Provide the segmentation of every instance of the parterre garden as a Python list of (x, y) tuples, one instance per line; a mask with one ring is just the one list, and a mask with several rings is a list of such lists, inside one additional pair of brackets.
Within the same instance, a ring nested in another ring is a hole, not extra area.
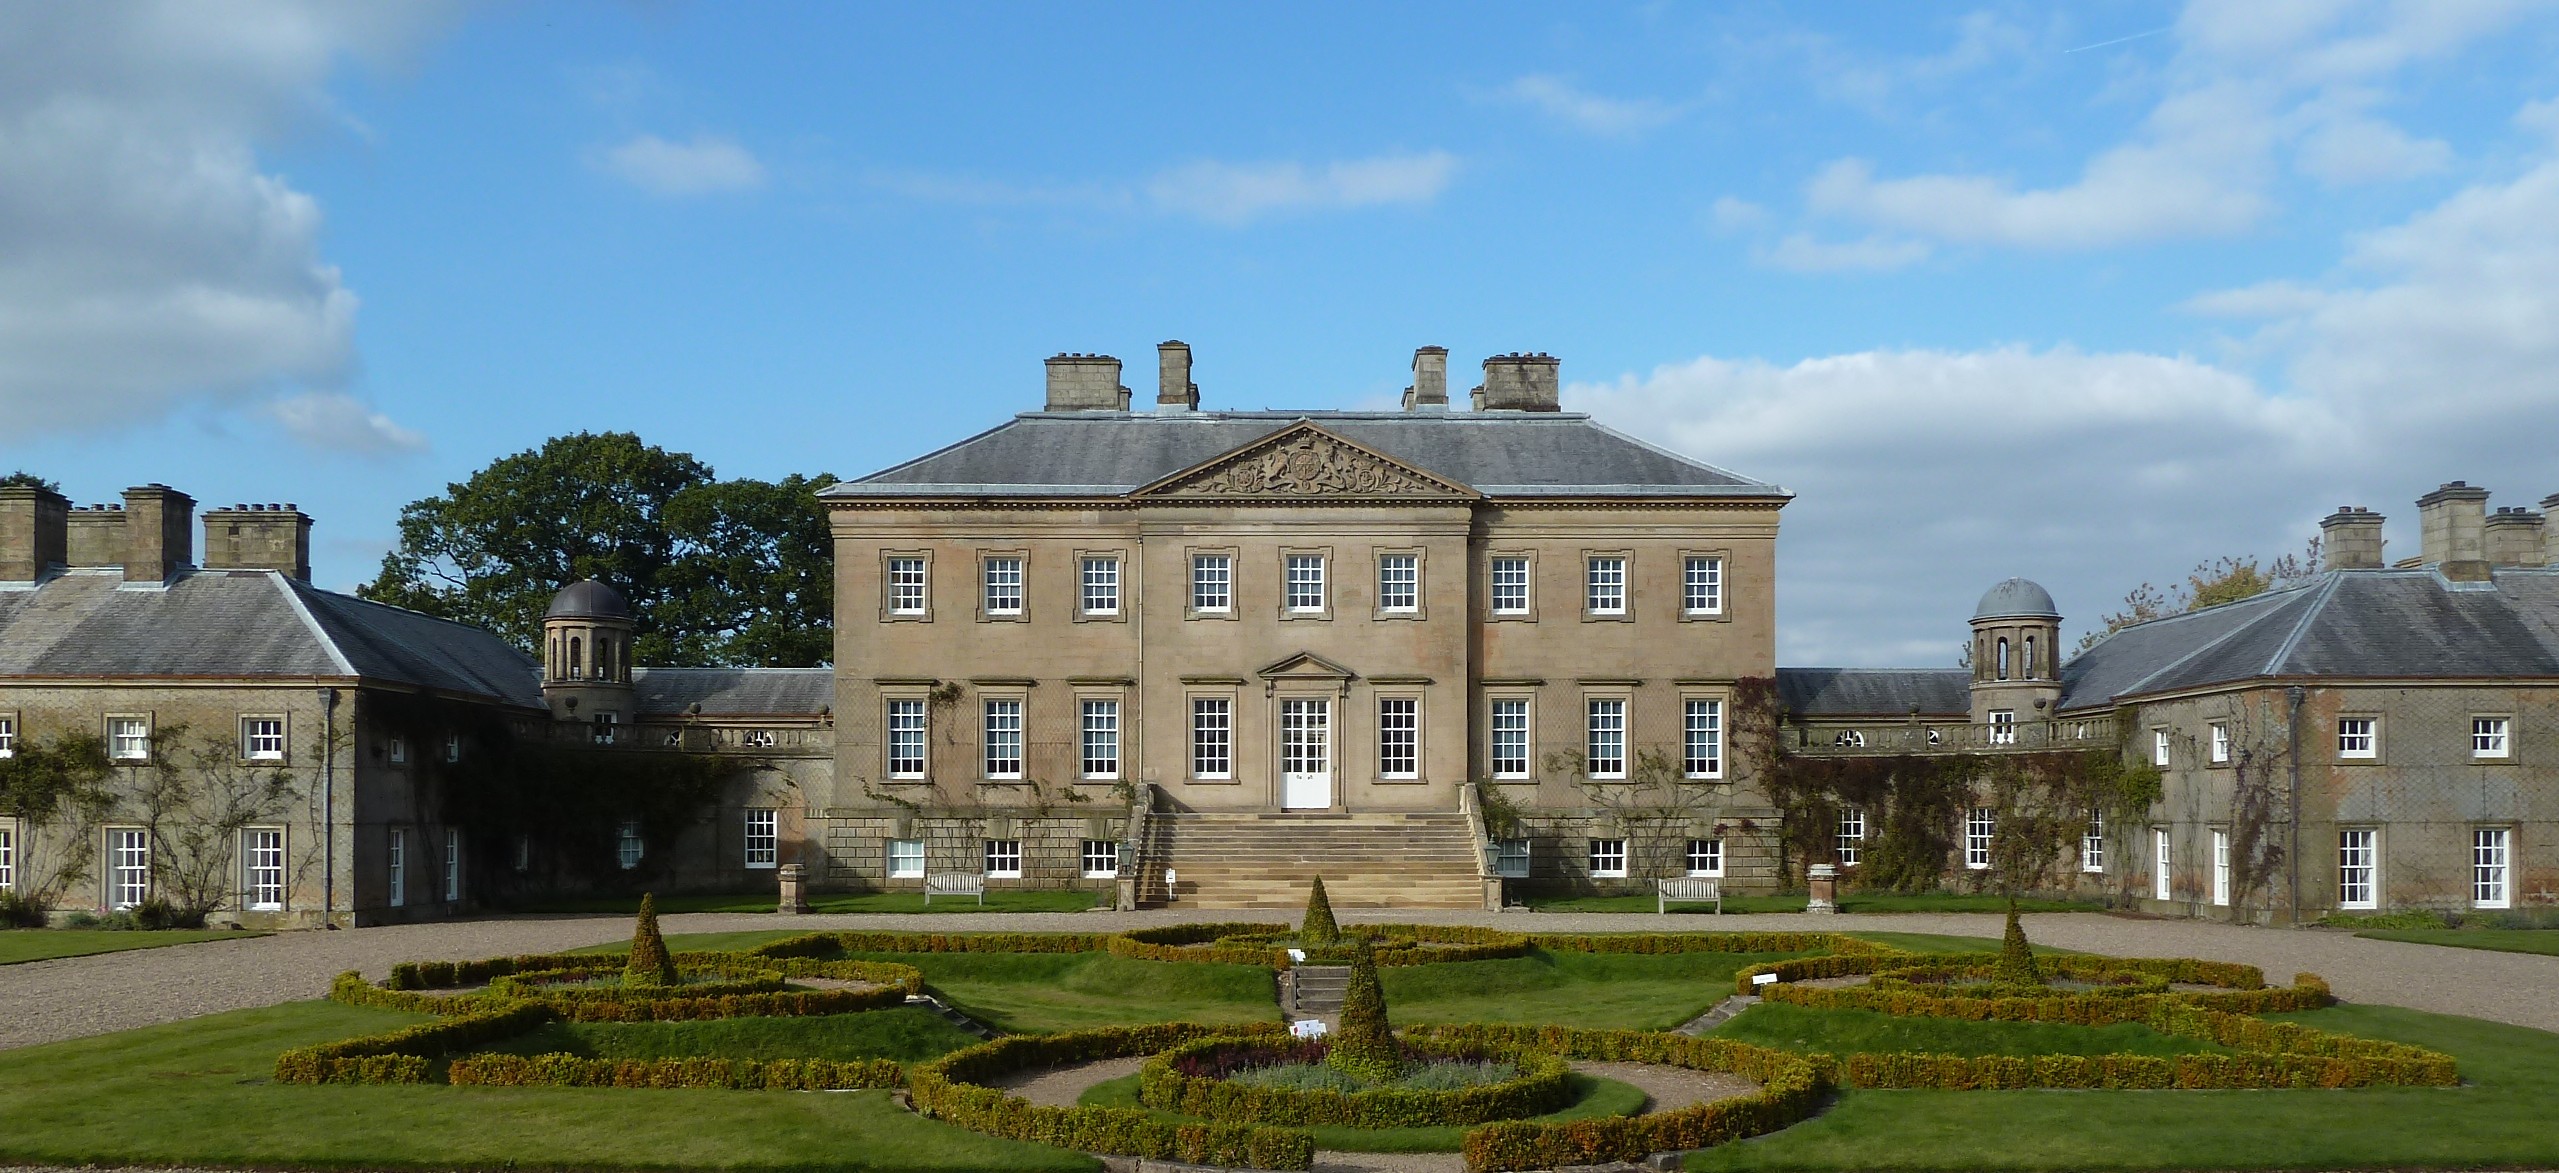
[[(1120, 933), (751, 933), (661, 942), (647, 912), (630, 950), (402, 964), (379, 984), (344, 975), (328, 998), (0, 1055), (0, 1161), (408, 1168), (1090, 1169), (1098, 1152), (1272, 1169), (1306, 1169), (1319, 1149), (1459, 1152), (1468, 1170), (1544, 1169), (1688, 1149), (1691, 1169), (2397, 1168), (2552, 1164), (2559, 1144), (2542, 1123), (2559, 1090), (2559, 1035), (2385, 1008), (2336, 1006), (2312, 974), (2272, 987), (2252, 968), (2211, 962), (2038, 955), (2012, 943), (1801, 933), (1524, 934), (1451, 926), (1182, 925)], [(1279, 1023), (1273, 985), (1280, 970), (1340, 960), (1352, 971), (1337, 1030), (1301, 1038)], [(1647, 1102), (1640, 1073), (1677, 1075), (1721, 1089), (1680, 1103)], [(1731, 994), (1763, 998), (1704, 1037), (1671, 1031)], [(1003, 1034), (986, 1040), (908, 998), (928, 993)], [(1032, 1096), (1030, 1084), (1089, 1070), (1072, 1099)]]

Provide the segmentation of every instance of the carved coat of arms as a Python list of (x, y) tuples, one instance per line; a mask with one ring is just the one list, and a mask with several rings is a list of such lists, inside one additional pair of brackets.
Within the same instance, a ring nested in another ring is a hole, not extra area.
[(1157, 491), (1159, 495), (1192, 497), (1455, 496), (1463, 492), (1316, 431), (1305, 431), (1282, 437), (1259, 450), (1249, 450)]

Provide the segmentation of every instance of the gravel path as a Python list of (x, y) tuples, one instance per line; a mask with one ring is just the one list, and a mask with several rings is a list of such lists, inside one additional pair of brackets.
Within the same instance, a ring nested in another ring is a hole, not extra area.
[(988, 1085), (1017, 1093), (1035, 1105), (1066, 1107), (1077, 1105), (1084, 1092), (1099, 1084), (1137, 1073), (1147, 1057), (1139, 1056), (1103, 1060), (1061, 1067), (1032, 1069), (1009, 1074)]
[[(561, 916), (458, 921), (335, 931), (313, 931), (0, 966), (0, 1050), (322, 995), (333, 975), (353, 968), (378, 979), (398, 960), (471, 958), (557, 950), (621, 939), (630, 931), (628, 917)], [(2193, 956), (2258, 965), (2278, 984), (2300, 971), (2318, 972), (2346, 1000), (2396, 1005), (2559, 1031), (2559, 958), (2360, 939), (2338, 931), (2246, 928), (2200, 922), (2074, 913), (2029, 915), (2027, 932), (2039, 944), (2126, 956)], [(1876, 930), (1998, 937), (2002, 920), (1992, 914), (1688, 915), (1417, 912), (1345, 916), (1344, 920), (1482, 924), (1527, 931)], [(1232, 910), (1178, 912), (868, 915), (683, 914), (661, 918), (667, 932), (856, 928), (926, 931), (1107, 931), (1142, 925), (1234, 918)]]

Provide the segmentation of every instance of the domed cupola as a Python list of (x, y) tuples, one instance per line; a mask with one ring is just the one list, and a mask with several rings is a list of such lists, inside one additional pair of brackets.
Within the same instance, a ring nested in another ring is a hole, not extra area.
[(2006, 722), (2021, 725), (2047, 717), (2060, 692), (2058, 678), (2060, 613), (2049, 591), (2025, 578), (2010, 578), (1991, 587), (1981, 598), (1971, 619), (1972, 721), (1996, 725)]
[(594, 724), (598, 741), (608, 743), (624, 734), (618, 727), (629, 720), (632, 693), (630, 643), (635, 624), (625, 595), (605, 583), (591, 579), (570, 583), (555, 594), (544, 617), (543, 691), (556, 719)]

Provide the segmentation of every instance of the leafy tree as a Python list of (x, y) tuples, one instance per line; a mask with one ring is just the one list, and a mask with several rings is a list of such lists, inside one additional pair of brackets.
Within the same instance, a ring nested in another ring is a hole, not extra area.
[(22, 486), (39, 488), (59, 494), (61, 490), (59, 482), (43, 478), (23, 470), (17, 470), (0, 476), (0, 487)]
[(2320, 538), (2312, 537), (2302, 553), (2285, 555), (2263, 562), (2257, 558), (2228, 556), (2198, 564), (2188, 575), (2186, 582), (2164, 590), (2147, 581), (2126, 594), (2121, 610), (2104, 617), (2102, 630), (2089, 632), (2077, 647), (2082, 652), (2112, 633), (2135, 624), (2254, 597), (2270, 590), (2297, 585), (2317, 574), (2322, 561)]
[(665, 590), (661, 616), (675, 644), (674, 663), (818, 667), (831, 661), (833, 564), (829, 523), (815, 492), (837, 479), (824, 473), (811, 478), (795, 474), (776, 482), (742, 479), (701, 484), (682, 490), (667, 503), (663, 517), (681, 552), (659, 579)]
[(113, 810), (116, 796), (106, 783), (110, 772), (103, 738), (93, 731), (46, 738), (20, 738), (13, 756), (0, 759), (0, 818), (14, 819), (27, 828), (48, 827), (54, 835), (26, 835), (20, 840), (14, 889), (18, 897), (37, 906), (51, 906), (70, 887), (87, 877), (99, 848), (97, 831)]

